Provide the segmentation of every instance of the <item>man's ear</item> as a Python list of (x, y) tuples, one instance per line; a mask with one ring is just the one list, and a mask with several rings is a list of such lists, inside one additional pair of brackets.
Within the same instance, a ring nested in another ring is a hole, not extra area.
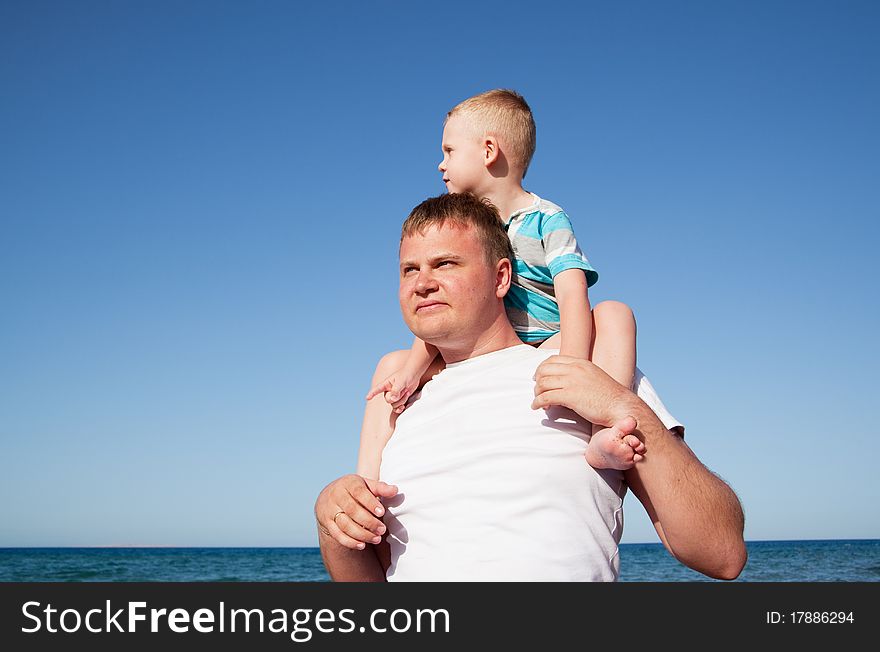
[(492, 136), (486, 136), (483, 141), (484, 157), (484, 166), (488, 168), (500, 157), (500, 150), (498, 146), (498, 142), (496, 138)]
[(496, 296), (499, 298), (503, 298), (508, 293), (512, 280), (512, 269), (511, 260), (504, 258), (497, 263), (496, 272)]

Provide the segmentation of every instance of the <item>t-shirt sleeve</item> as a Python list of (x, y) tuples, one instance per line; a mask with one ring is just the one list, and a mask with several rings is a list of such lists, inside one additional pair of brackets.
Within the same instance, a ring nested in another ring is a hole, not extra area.
[(679, 422), (674, 416), (670, 414), (646, 376), (636, 367), (633, 385), (633, 390), (655, 413), (667, 429), (675, 432), (684, 439), (684, 425)]
[(541, 235), (546, 264), (553, 278), (561, 272), (570, 269), (583, 269), (586, 275), (588, 287), (594, 285), (598, 279), (598, 274), (581, 250), (576, 240), (570, 220), (565, 212), (560, 211), (544, 219), (541, 225)]

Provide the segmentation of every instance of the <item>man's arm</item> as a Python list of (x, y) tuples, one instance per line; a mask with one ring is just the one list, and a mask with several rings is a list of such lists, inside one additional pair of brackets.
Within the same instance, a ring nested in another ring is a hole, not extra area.
[[(377, 546), (369, 545), (363, 550), (353, 550), (340, 544), (328, 534), (319, 529), (319, 543), (324, 564), (332, 580), (338, 582), (386, 582), (385, 570), (379, 559)], [(388, 545), (383, 543), (378, 545)]]
[[(333, 580), (349, 582), (385, 581), (385, 573), (388, 555), (375, 544), (386, 529), (379, 517), (384, 514), (384, 509), (377, 496), (391, 497), (397, 494), (397, 487), (351, 474), (342, 477), (327, 485), (319, 495), (315, 505), (315, 514), (319, 532), (319, 543), (324, 564)], [(388, 546), (384, 541), (379, 546)]]
[(624, 432), (633, 431), (645, 444), (648, 451), (644, 458), (624, 474), (629, 486), (642, 503), (667, 549), (682, 563), (704, 574), (721, 579), (734, 579), (741, 572), (747, 557), (743, 536), (744, 517), (740, 504), (730, 487), (707, 469), (680, 438), (666, 429), (650, 408), (640, 399), (590, 362), (555, 355), (543, 363), (536, 372), (535, 409), (556, 405), (568, 407), (593, 423), (620, 428)]
[(644, 507), (665, 546), (674, 557), (691, 568), (716, 579), (735, 579), (744, 567), (747, 555), (743, 539), (744, 515), (738, 499), (730, 487), (703, 465), (683, 440), (665, 428), (650, 408), (638, 397), (628, 412), (637, 419), (638, 427), (634, 432), (646, 445), (648, 451), (642, 460), (623, 473), (628, 485)]

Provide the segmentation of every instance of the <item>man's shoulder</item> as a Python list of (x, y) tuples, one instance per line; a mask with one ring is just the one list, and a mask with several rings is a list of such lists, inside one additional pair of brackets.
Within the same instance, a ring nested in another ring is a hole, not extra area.
[(447, 414), (453, 405), (474, 401), (476, 396), (485, 396), (487, 392), (496, 394), (511, 391), (532, 391), (534, 372), (544, 359), (557, 352), (549, 352), (524, 344), (518, 344), (449, 365), (410, 397), (406, 411), (398, 417), (398, 427), (420, 424), (426, 413)]
[(546, 350), (540, 350), (528, 344), (517, 344), (473, 359), (477, 364), (474, 368), (493, 369), (496, 367), (532, 363), (539, 364), (544, 358), (549, 357)]
[(518, 369), (522, 367), (522, 373), (528, 372), (530, 378), (535, 369), (545, 360), (550, 357), (559, 353), (559, 350), (547, 349), (540, 349), (534, 346), (526, 344), (521, 344), (509, 348), (504, 356), (498, 360), (499, 364), (507, 365)]
[(558, 353), (558, 351), (538, 348), (527, 344), (520, 344), (506, 348), (504, 357), (508, 360), (512, 361), (523, 360), (535, 361), (540, 362), (554, 354)]
[(443, 379), (441, 384), (459, 383), (463, 381), (486, 382), (485, 378), (497, 375), (508, 377), (512, 375), (518, 376), (527, 374), (529, 378), (540, 363), (545, 359), (558, 351), (540, 350), (530, 345), (524, 344), (517, 344), (469, 359), (462, 364), (452, 365), (440, 373), (437, 378)]

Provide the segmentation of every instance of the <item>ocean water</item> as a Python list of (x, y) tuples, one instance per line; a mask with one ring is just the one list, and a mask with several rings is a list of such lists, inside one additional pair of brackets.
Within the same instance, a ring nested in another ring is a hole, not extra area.
[[(198, 581), (280, 581), (329, 581), (317, 548), (0, 548), (0, 582), (57, 581), (119, 582), (172, 581), (189, 582)], [(789, 581), (880, 581), (880, 540), (821, 540), (817, 541), (761, 541), (748, 543), (749, 561), (738, 581), (784, 582)], [(620, 546), (621, 581), (713, 581), (679, 564), (659, 544), (624, 544)]]

